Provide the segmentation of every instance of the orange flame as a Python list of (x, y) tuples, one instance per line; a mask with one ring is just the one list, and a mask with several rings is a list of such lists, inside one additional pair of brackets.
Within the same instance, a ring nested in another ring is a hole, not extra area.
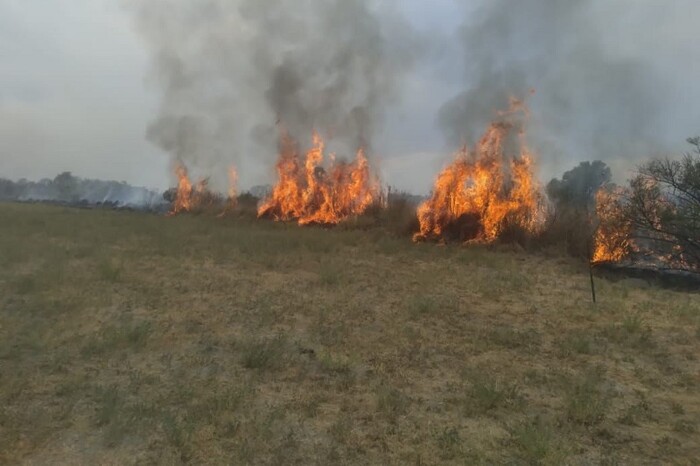
[(599, 223), (595, 235), (592, 262), (618, 262), (624, 260), (634, 249), (634, 244), (632, 239), (633, 225), (625, 215), (624, 204), (625, 190), (618, 187), (602, 187), (596, 193), (595, 199), (596, 203), (596, 213)]
[(175, 215), (179, 213), (191, 211), (192, 205), (192, 196), (193, 190), (191, 182), (188, 176), (187, 168), (183, 164), (178, 163), (175, 168), (175, 173), (178, 179), (178, 184), (174, 201), (169, 215)]
[[(168, 214), (170, 216), (182, 213), (197, 211), (209, 208), (214, 208), (221, 205), (223, 201), (222, 196), (210, 190), (208, 178), (201, 179), (193, 185), (189, 177), (187, 168), (182, 163), (178, 163), (175, 168), (175, 173), (178, 179), (178, 183), (173, 200), (171, 209)], [(228, 203), (225, 209), (225, 212), (235, 207), (237, 201), (236, 188), (237, 174), (235, 168), (231, 167), (229, 171), (230, 185), (228, 199)]]
[[(520, 153), (508, 162), (504, 152), (504, 142), (516, 125), (504, 121), (492, 123), (472, 153), (466, 146), (457, 154), (455, 160), (438, 175), (431, 198), (419, 206), (417, 211), (420, 229), (414, 236), (414, 240), (445, 239), (449, 236), (457, 236), (461, 239), (491, 242), (499, 238), (508, 226), (516, 226), (531, 233), (537, 230), (544, 222), (544, 209), (540, 187), (533, 177), (532, 157), (525, 147), (521, 133), (520, 138)], [(515, 101), (510, 112), (522, 110), (522, 103)]]
[(258, 210), (258, 217), (270, 217), (278, 221), (297, 220), (300, 225), (315, 223), (322, 224), (336, 224), (353, 215), (359, 215), (378, 199), (380, 190), (378, 179), (371, 174), (369, 163), (362, 148), (357, 153), (353, 163), (337, 162), (332, 154), (329, 168), (323, 168), (324, 151), (325, 145), (323, 139), (315, 131), (312, 139), (313, 143), (302, 161), (296, 143), (287, 135), (282, 135), (279, 159), (277, 163), (278, 181), (274, 187), (271, 196), (262, 203)]

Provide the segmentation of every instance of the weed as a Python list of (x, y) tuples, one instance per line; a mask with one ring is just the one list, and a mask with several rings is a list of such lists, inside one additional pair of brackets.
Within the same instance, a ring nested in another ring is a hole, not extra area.
[(487, 376), (478, 378), (473, 382), (466, 395), (465, 402), (465, 408), (468, 414), (480, 414), (488, 412), (501, 407), (510, 406), (515, 406), (520, 400), (519, 390), (516, 384), (507, 382)]
[(166, 413), (161, 420), (161, 426), (165, 434), (167, 439), (179, 452), (182, 460), (188, 460), (191, 454), (189, 446), (190, 439), (193, 431), (194, 426), (185, 419), (180, 421), (173, 413)]
[(491, 343), (510, 349), (520, 349), (533, 350), (538, 348), (541, 344), (541, 336), (536, 330), (531, 328), (522, 330), (515, 329), (507, 326), (500, 326), (494, 328), (487, 333), (486, 340)]
[(601, 387), (603, 380), (601, 370), (589, 370), (582, 376), (572, 381), (569, 387), (565, 402), (567, 418), (575, 423), (585, 425), (594, 425), (602, 421), (609, 405), (609, 397), (604, 392)]
[(681, 415), (685, 414), (685, 410), (683, 406), (677, 402), (673, 402), (671, 405), (671, 412), (675, 415)]
[(592, 354), (594, 345), (592, 339), (583, 333), (574, 333), (559, 342), (559, 346), (562, 356), (567, 357), (575, 354), (588, 355)]
[(543, 465), (556, 465), (561, 464), (565, 461), (566, 453), (554, 436), (553, 430), (550, 426), (535, 418), (533, 421), (527, 422), (511, 430), (511, 441), (519, 452), (519, 456), (526, 464)]
[(386, 416), (391, 422), (395, 421), (397, 417), (404, 415), (408, 410), (411, 401), (410, 398), (399, 390), (395, 388), (382, 385), (376, 390), (376, 400), (377, 410)]
[(35, 279), (31, 276), (26, 275), (20, 277), (16, 280), (14, 284), (15, 292), (20, 295), (27, 295), (35, 291), (37, 288)]
[(241, 362), (243, 366), (248, 369), (269, 369), (277, 367), (282, 363), (284, 341), (279, 337), (271, 339), (250, 340), (244, 343), (241, 349)]
[(653, 348), (652, 331), (651, 327), (645, 324), (642, 318), (637, 314), (633, 314), (625, 317), (621, 324), (613, 325), (603, 331), (603, 336), (615, 343), (638, 349), (646, 349)]
[(630, 406), (620, 418), (619, 422), (626, 425), (637, 426), (643, 421), (652, 420), (651, 408), (649, 404), (645, 399), (639, 402)]
[(334, 265), (329, 262), (323, 262), (318, 270), (319, 280), (321, 284), (328, 287), (332, 287), (337, 285), (341, 282), (342, 274), (342, 270), (338, 267)]
[(409, 296), (407, 305), (410, 316), (415, 319), (425, 316), (435, 315), (441, 313), (447, 313), (454, 312), (458, 309), (457, 300), (452, 296), (440, 296), (421, 294)]
[(332, 373), (345, 375), (350, 373), (353, 370), (349, 358), (342, 356), (338, 356), (326, 351), (321, 351), (318, 355), (318, 361), (322, 368), (327, 371)]
[(441, 431), (436, 437), (436, 442), (439, 449), (441, 458), (444, 459), (451, 459), (456, 457), (461, 453), (462, 441), (460, 437), (458, 429), (455, 427), (449, 427)]
[(120, 281), (122, 273), (122, 266), (118, 264), (112, 259), (102, 259), (98, 264), (98, 272), (101, 279), (107, 282), (114, 283)]
[(696, 424), (690, 421), (684, 420), (677, 420), (673, 425), (673, 431), (681, 433), (692, 434), (696, 432), (697, 430)]
[(135, 351), (143, 349), (147, 342), (148, 338), (152, 331), (151, 322), (144, 321), (137, 323), (123, 322), (118, 326), (107, 326), (95, 335), (90, 336), (81, 349), (81, 353), (86, 357), (93, 357), (102, 355), (109, 352), (121, 349), (129, 349)]

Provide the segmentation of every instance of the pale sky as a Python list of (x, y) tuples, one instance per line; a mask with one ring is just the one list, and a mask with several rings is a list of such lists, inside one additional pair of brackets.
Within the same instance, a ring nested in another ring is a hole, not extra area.
[[(160, 96), (158, 87), (149, 77), (149, 57), (142, 38), (136, 33), (133, 19), (120, 0), (0, 0), (0, 177), (38, 179), (69, 170), (78, 176), (126, 181), (134, 185), (162, 189), (172, 182), (168, 155), (145, 139), (146, 126), (155, 118)], [(481, 1), (461, 2), (454, 0), (407, 0), (399, 2), (410, 23), (429, 40), (428, 52), (407, 78), (399, 106), (390, 110), (376, 145), (383, 177), (390, 184), (415, 192), (427, 192), (438, 169), (450, 159), (452, 149), (435, 122), (440, 106), (469, 85), (465, 72), (463, 45), (458, 41), (458, 28)], [(659, 74), (659, 92), (666, 102), (658, 127), (658, 138), (670, 151), (683, 147), (683, 139), (700, 133), (700, 0), (609, 0), (596, 4), (612, 54), (648, 60)], [(566, 164), (542, 160), (542, 177), (561, 174), (561, 170), (572, 167), (577, 160), (566, 160)], [(241, 172), (242, 185), (249, 188), (245, 174)], [(640, 154), (640, 160), (651, 154)]]

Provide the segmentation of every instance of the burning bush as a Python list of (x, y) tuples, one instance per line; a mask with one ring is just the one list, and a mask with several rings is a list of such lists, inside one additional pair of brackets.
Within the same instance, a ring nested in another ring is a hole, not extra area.
[(628, 195), (628, 191), (616, 186), (607, 186), (599, 189), (595, 195), (596, 207), (596, 215), (598, 220), (592, 257), (592, 262), (618, 262), (626, 258), (635, 249), (632, 237), (633, 229), (632, 223), (629, 218), (626, 202)]
[(175, 173), (178, 179), (178, 186), (173, 190), (169, 190), (164, 194), (164, 198), (172, 203), (172, 205), (169, 215), (175, 215), (187, 212), (198, 212), (215, 209), (225, 209), (220, 213), (223, 215), (235, 207), (237, 199), (236, 192), (236, 188), (237, 176), (235, 168), (231, 167), (229, 173), (230, 183), (229, 194), (226, 201), (223, 196), (210, 190), (209, 187), (209, 182), (207, 178), (202, 179), (193, 185), (189, 177), (187, 168), (182, 164), (176, 164)]
[[(419, 230), (413, 240), (475, 240), (490, 242), (503, 237), (506, 232), (532, 233), (540, 227), (544, 218), (543, 199), (540, 189), (533, 176), (532, 159), (523, 142), (521, 132), (518, 139), (520, 149), (518, 155), (508, 156), (505, 149), (506, 141), (513, 131), (519, 129), (519, 125), (507, 120), (492, 123), (474, 150), (470, 152), (466, 146), (457, 154), (455, 160), (439, 174), (431, 197), (418, 208)], [(515, 102), (510, 111), (504, 114), (508, 116), (523, 109), (521, 102)]]
[(284, 135), (281, 139), (279, 160), (277, 164), (278, 180), (270, 196), (259, 206), (258, 217), (268, 217), (278, 221), (296, 220), (301, 225), (316, 224), (336, 224), (351, 216), (361, 214), (380, 198), (380, 185), (378, 179), (371, 173), (369, 163), (363, 149), (358, 150), (354, 161), (350, 163), (338, 161), (332, 156), (330, 165), (324, 168), (324, 142), (320, 135), (313, 133), (313, 147), (301, 158), (297, 144), (289, 135)]
[(597, 193), (597, 212), (600, 224), (596, 232), (594, 261), (606, 261), (619, 262), (635, 251), (635, 259), (642, 258), (652, 261), (653, 265), (682, 270), (700, 272), (700, 137), (688, 140), (695, 148), (695, 153), (686, 154), (682, 160), (658, 159), (641, 166), (637, 175), (630, 183), (629, 189), (612, 191), (603, 189)]

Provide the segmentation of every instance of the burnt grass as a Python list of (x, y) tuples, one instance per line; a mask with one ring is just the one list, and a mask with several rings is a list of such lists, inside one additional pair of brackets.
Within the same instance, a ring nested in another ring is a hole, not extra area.
[(529, 254), (513, 249), (415, 244), (359, 221), (336, 229), (305, 228), (236, 216), (218, 219), (208, 215), (168, 217), (135, 212), (75, 209), (57, 206), (0, 204), (0, 464), (71, 464), (696, 464), (700, 454), (700, 295), (597, 278), (598, 304), (591, 304), (588, 271), (577, 262), (557, 254)]

